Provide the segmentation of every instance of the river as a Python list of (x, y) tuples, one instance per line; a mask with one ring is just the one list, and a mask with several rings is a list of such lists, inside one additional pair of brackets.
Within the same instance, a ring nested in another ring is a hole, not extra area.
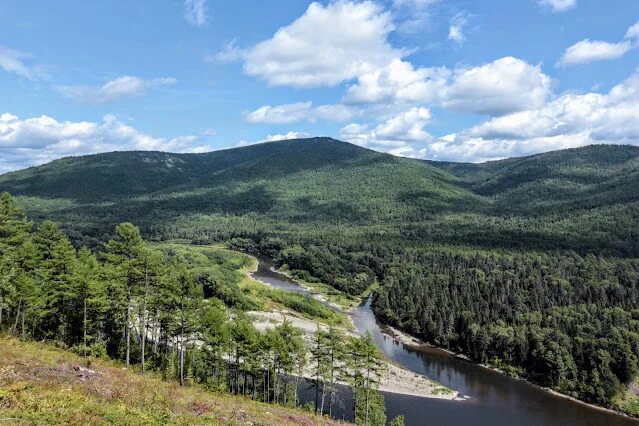
[[(384, 393), (388, 418), (401, 414), (405, 416), (406, 425), (464, 425), (509, 426), (513, 425), (614, 426), (638, 425), (639, 421), (589, 406), (548, 392), (538, 387), (461, 359), (437, 348), (414, 348), (398, 342), (383, 332), (383, 326), (377, 322), (371, 308), (370, 301), (354, 310), (351, 315), (355, 325), (360, 333), (370, 332), (379, 348), (388, 358), (407, 369), (426, 376), (470, 398), (464, 401), (453, 401)], [(259, 266), (253, 277), (280, 289), (305, 294), (309, 292), (287, 276), (272, 270), (273, 262), (264, 258), (259, 258)], [(347, 411), (337, 413), (338, 418), (348, 417)]]

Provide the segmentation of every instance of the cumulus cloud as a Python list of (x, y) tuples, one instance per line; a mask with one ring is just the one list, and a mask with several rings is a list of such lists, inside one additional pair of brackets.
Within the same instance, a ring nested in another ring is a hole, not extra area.
[(414, 151), (413, 156), (435, 159), (463, 161), (480, 161), (532, 154), (552, 150), (582, 146), (595, 143), (606, 143), (639, 145), (639, 72), (635, 72), (628, 79), (612, 88), (609, 93), (564, 94), (537, 109), (519, 112), (494, 118), (457, 134), (449, 135)]
[(543, 73), (539, 65), (533, 66), (520, 59), (509, 57), (505, 57), (485, 65), (457, 71), (452, 83), (444, 90), (442, 104), (446, 108), (458, 111), (492, 115), (501, 115), (516, 111), (535, 108), (543, 105), (551, 91), (552, 81), (547, 75)]
[(179, 152), (200, 152), (210, 150), (205, 146), (199, 145), (197, 136), (185, 136), (167, 139), (150, 136), (119, 120), (116, 116), (110, 115), (105, 116), (102, 122), (74, 121), (60, 121), (48, 116), (42, 116), (23, 119), (9, 113), (5, 113), (0, 116), (0, 172), (41, 164), (63, 156), (78, 155), (117, 150), (157, 150)]
[(358, 77), (357, 82), (349, 87), (343, 101), (350, 104), (373, 103), (426, 103), (436, 101), (440, 96), (440, 92), (446, 87), (451, 71), (444, 67), (416, 68), (410, 63), (396, 58), (386, 66), (365, 73)]
[(406, 61), (396, 60), (386, 67), (360, 76), (357, 83), (348, 88), (344, 101), (351, 104), (370, 103), (403, 104), (420, 103), (440, 105), (451, 110), (481, 114), (498, 115), (537, 107), (543, 104), (551, 92), (552, 84), (550, 77), (543, 73), (540, 66), (533, 66), (520, 59), (509, 57), (505, 57), (481, 66), (451, 70), (444, 67), (416, 68)]
[[(394, 28), (392, 13), (370, 1), (356, 2), (337, 0), (324, 5), (313, 2), (303, 15), (291, 24), (279, 29), (272, 38), (239, 53), (233, 43), (221, 52), (223, 58), (234, 58), (240, 55), (244, 60), (244, 69), (247, 74), (263, 78), (270, 84), (306, 88), (336, 85), (345, 82), (350, 82), (342, 101), (345, 105), (382, 104), (404, 106), (435, 105), (459, 111), (493, 115), (501, 115), (538, 106), (544, 102), (551, 89), (551, 79), (542, 72), (540, 66), (531, 65), (520, 59), (508, 57), (475, 68), (453, 69), (442, 67), (416, 67), (405, 58), (409, 51), (392, 47), (387, 39)], [(265, 106), (247, 116), (250, 122), (292, 123), (305, 119), (331, 118), (333, 114), (317, 114), (310, 105), (293, 104), (277, 107)], [(436, 1), (430, 0), (394, 0), (393, 11), (427, 9)], [(453, 30), (451, 38), (460, 42), (464, 40), (462, 29), (468, 19), (464, 13), (452, 17)], [(348, 115), (342, 106), (338, 111), (340, 120)]]
[(131, 97), (144, 93), (146, 90), (163, 86), (175, 84), (177, 80), (173, 78), (164, 77), (147, 80), (137, 77), (131, 76), (123, 76), (109, 81), (103, 85), (98, 87), (90, 86), (62, 86), (57, 89), (66, 97), (82, 102), (96, 104), (102, 104), (115, 101), (122, 98)]
[(281, 28), (271, 38), (256, 45), (245, 53), (244, 71), (248, 74), (262, 78), (272, 85), (282, 86), (305, 87), (333, 86), (384, 66), (404, 54), (387, 43), (387, 36), (394, 28), (390, 13), (384, 11), (381, 6), (371, 1), (353, 2), (338, 0), (325, 5), (313, 2), (303, 15), (291, 24)]
[(559, 66), (566, 66), (580, 64), (584, 64), (596, 61), (608, 60), (620, 58), (633, 47), (632, 43), (628, 41), (624, 41), (617, 43), (611, 43), (603, 41), (593, 41), (585, 39), (569, 47), (559, 61)]
[(362, 146), (383, 151), (389, 152), (395, 155), (403, 155), (412, 150), (410, 142), (428, 142), (433, 138), (425, 129), (431, 117), (431, 113), (427, 108), (421, 107), (413, 107), (413, 108), (391, 117), (371, 129), (366, 125), (356, 123), (352, 123), (342, 128), (340, 132), (340, 137), (349, 142)]
[(274, 106), (267, 105), (259, 108), (245, 115), (246, 122), (253, 124), (263, 123), (274, 124), (288, 124), (306, 120), (313, 122), (319, 120), (337, 121), (337, 122), (349, 120), (355, 113), (354, 109), (347, 106), (338, 104), (332, 105), (322, 105), (314, 108), (312, 102), (301, 102)]
[(586, 39), (582, 40), (567, 48), (563, 55), (558, 62), (556, 66), (566, 66), (591, 63), (595, 61), (599, 61), (617, 59), (624, 55), (639, 44), (639, 21), (628, 29), (625, 36), (625, 40), (615, 43)]
[(30, 64), (33, 59), (33, 55), (0, 45), (0, 66), (4, 71), (18, 75), (29, 80), (46, 79), (48, 74), (40, 67)]
[(184, 16), (187, 21), (192, 25), (197, 27), (201, 27), (206, 25), (208, 19), (206, 7), (206, 0), (185, 0), (185, 12)]
[(566, 11), (573, 8), (577, 5), (577, 0), (539, 0), (539, 4), (545, 7), (549, 7), (556, 12), (561, 12)]

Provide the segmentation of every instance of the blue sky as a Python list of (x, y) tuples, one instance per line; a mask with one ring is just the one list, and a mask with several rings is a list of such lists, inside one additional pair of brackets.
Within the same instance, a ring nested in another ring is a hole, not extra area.
[(413, 0), (305, 2), (298, 0), (224, 2), (209, 0), (47, 2), (0, 0), (0, 173), (66, 156), (114, 150), (143, 149), (200, 152), (290, 137), (326, 135), (397, 155), (453, 161), (482, 161), (596, 143), (639, 143), (639, 2), (624, 0), (483, 0)]

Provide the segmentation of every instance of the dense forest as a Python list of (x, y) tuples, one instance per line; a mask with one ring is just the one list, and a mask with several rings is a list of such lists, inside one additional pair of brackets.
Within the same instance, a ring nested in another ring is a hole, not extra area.
[(12, 192), (38, 222), (49, 217), (61, 225), (75, 246), (101, 247), (102, 242), (116, 237), (113, 230), (117, 223), (130, 220), (140, 225), (143, 234), (153, 241), (181, 238), (198, 243), (227, 242), (235, 249), (268, 254), (306, 281), (321, 281), (356, 296), (374, 288), (374, 311), (387, 322), (476, 360), (591, 402), (610, 406), (616, 397), (637, 375), (639, 351), (639, 148), (630, 146), (593, 146), (480, 164), (462, 164), (419, 161), (386, 155), (327, 138), (317, 138), (264, 144), (204, 154), (175, 154), (140, 152), (103, 154), (57, 160), (46, 165), (0, 176), (0, 189)]
[[(383, 397), (377, 390), (382, 358), (369, 335), (361, 338), (346, 336), (337, 327), (318, 328), (310, 349), (303, 339), (300, 331), (287, 322), (266, 331), (258, 331), (245, 311), (261, 303), (261, 299), (253, 300), (237, 284), (244, 275), (240, 270), (252, 261), (248, 256), (222, 250), (202, 249), (176, 245), (152, 245), (143, 240), (137, 227), (127, 222), (116, 225), (114, 236), (95, 253), (86, 248), (75, 249), (68, 238), (53, 222), (45, 221), (34, 227), (21, 208), (8, 193), (1, 193), (0, 201), (0, 332), (9, 332), (21, 338), (52, 342), (90, 359), (97, 357), (108, 357), (122, 361), (127, 369), (135, 365), (143, 373), (148, 370), (158, 371), (168, 380), (178, 380), (181, 386), (195, 381), (213, 390), (241, 395), (254, 400), (290, 406), (300, 406), (298, 391), (307, 364), (312, 370), (316, 398), (309, 408), (317, 413), (331, 415), (334, 404), (339, 403), (337, 383), (349, 383), (353, 397), (353, 417), (359, 424), (384, 425), (386, 421)], [(300, 308), (306, 309), (313, 304), (309, 301)]]

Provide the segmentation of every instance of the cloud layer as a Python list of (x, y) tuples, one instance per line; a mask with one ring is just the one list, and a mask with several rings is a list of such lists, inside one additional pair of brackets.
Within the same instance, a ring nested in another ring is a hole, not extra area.
[(168, 139), (150, 136), (124, 123), (112, 115), (106, 115), (101, 123), (87, 122), (60, 121), (48, 116), (42, 116), (23, 119), (9, 113), (5, 113), (0, 116), (0, 172), (41, 164), (63, 156), (78, 155), (119, 150), (156, 150), (178, 152), (200, 152), (209, 150), (208, 147), (198, 144), (198, 138), (194, 136), (186, 136)]
[[(465, 161), (484, 161), (516, 156), (528, 155), (551, 150), (569, 148), (598, 143), (629, 144), (639, 145), (639, 70), (622, 83), (615, 86), (606, 94), (593, 93), (561, 95), (538, 108), (496, 117), (463, 131), (419, 144), (406, 143), (401, 147), (394, 147), (395, 151), (401, 148), (402, 155), (440, 160)], [(365, 145), (374, 144), (369, 138), (365, 144), (357, 137), (351, 137), (351, 141)], [(409, 141), (407, 136), (402, 140)], [(344, 132), (345, 138), (350, 136)]]

